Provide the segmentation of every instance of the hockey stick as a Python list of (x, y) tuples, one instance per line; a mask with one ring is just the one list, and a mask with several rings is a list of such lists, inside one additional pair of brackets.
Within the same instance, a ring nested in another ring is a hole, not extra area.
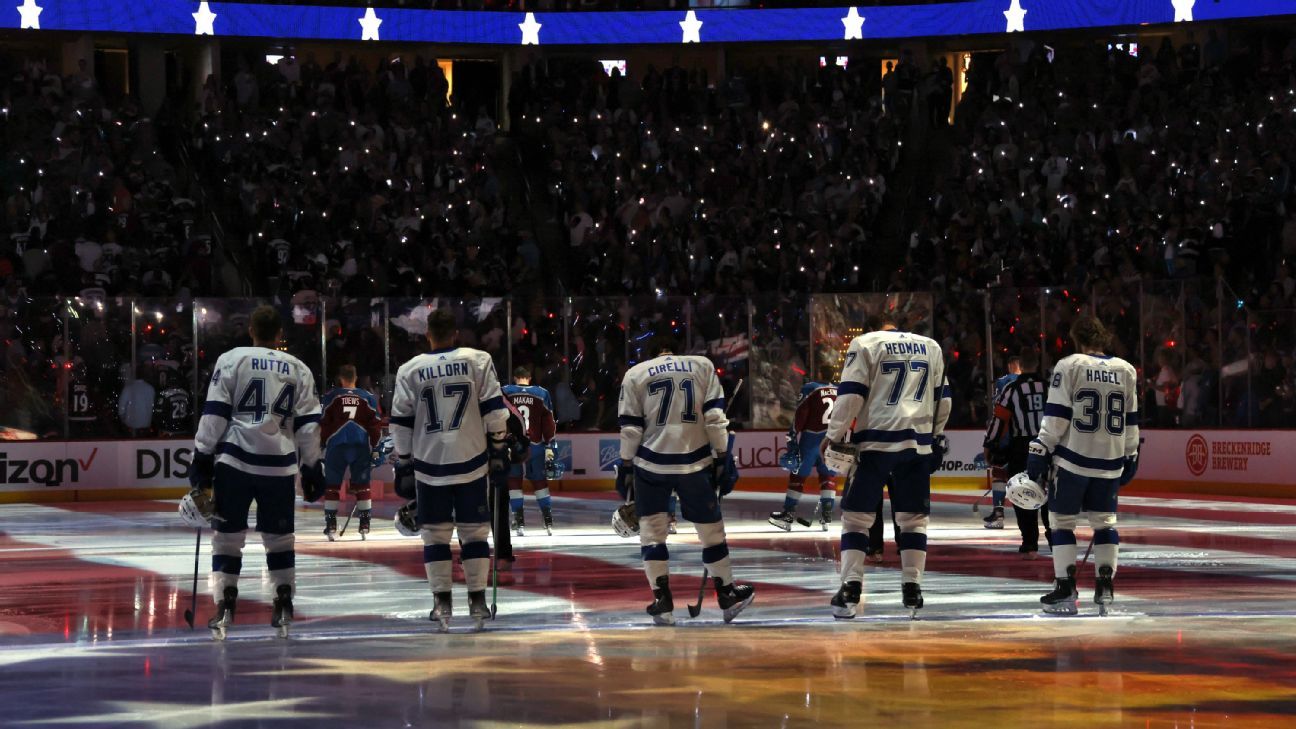
[(341, 529), (338, 533), (339, 538), (343, 536), (351, 520), (354, 516), (358, 505), (358, 500), (353, 503), (352, 510), (346, 519)]
[(976, 501), (975, 500), (972, 506), (972, 510), (974, 514), (980, 514), (979, 507), (980, 503), (984, 501), (987, 496), (991, 494), (992, 489), (987, 489), (984, 493), (980, 495)]
[(1077, 568), (1077, 572), (1086, 565), (1090, 555), (1093, 545), (1093, 540), (1091, 539), (1087, 547), (1082, 559)]
[[(704, 564), (704, 569), (700, 583), (697, 600), (696, 604), (688, 604), (687, 609), (690, 618), (695, 618), (700, 614), (705, 592), (709, 571), (708, 567)], [(726, 408), (726, 416), (746, 380), (740, 378), (736, 384)], [(803, 526), (809, 526), (809, 522), (805, 520), (799, 519), (797, 520), (803, 522)], [(717, 496), (717, 508), (722, 498), (722, 496)]]
[(183, 614), (184, 619), (192, 631), (195, 626), (196, 601), (199, 561), (201, 546), (201, 527), (196, 530), (194, 568), (191, 599), (191, 608), (185, 610)]
[[(491, 545), (496, 547), (491, 550), (491, 570), (492, 592), (490, 609), (491, 619), (495, 620), (497, 613), (498, 575), (498, 545)], [(488, 483), (491, 490), (491, 527), (493, 531), (497, 526), (496, 520), (498, 509), (498, 502), (500, 498), (500, 489), (493, 483)]]

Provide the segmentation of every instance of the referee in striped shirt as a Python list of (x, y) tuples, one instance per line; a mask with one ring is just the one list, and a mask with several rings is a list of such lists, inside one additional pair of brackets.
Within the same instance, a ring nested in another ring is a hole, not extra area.
[[(1009, 475), (1025, 471), (1029, 441), (1039, 433), (1047, 396), (1047, 383), (1039, 374), (1039, 354), (1034, 348), (1026, 347), (1020, 353), (1022, 373), (1004, 388), (995, 399), (992, 418), (988, 427), (984, 444), (988, 463), (1005, 463), (1004, 470)], [(1036, 559), (1038, 551), (1039, 529), (1035, 511), (1023, 509), (1013, 504), (1022, 539), (1019, 551), (1023, 559)], [(1047, 505), (1038, 510), (1044, 522), (1046, 539), (1051, 543)]]

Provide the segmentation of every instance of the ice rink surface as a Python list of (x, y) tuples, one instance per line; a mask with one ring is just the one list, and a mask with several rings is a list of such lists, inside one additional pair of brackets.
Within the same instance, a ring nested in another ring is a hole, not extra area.
[(325, 541), (319, 509), (298, 510), (296, 623), (289, 641), (273, 638), (260, 541), (249, 538), (236, 623), (225, 643), (214, 643), (203, 626), (213, 609), (205, 587), (210, 558), (204, 533), (196, 632), (181, 617), (190, 602), (195, 533), (181, 525), (172, 502), (0, 506), (0, 726), (157, 727), (659, 726), (1208, 727), (1296, 727), (1296, 502), (1130, 496), (1121, 500), (1121, 560), (1112, 615), (1099, 619), (1092, 604), (1092, 562), (1080, 571), (1081, 617), (1049, 619), (1038, 614), (1038, 596), (1051, 587), (1051, 561), (1021, 561), (1011, 510), (1004, 531), (986, 531), (970, 507), (976, 495), (964, 492), (935, 495), (923, 610), (914, 622), (900, 606), (898, 563), (888, 524), (885, 563), (869, 567), (860, 618), (834, 622), (827, 603), (837, 585), (838, 524), (784, 533), (764, 523), (782, 494), (734, 494), (725, 503), (735, 575), (756, 587), (756, 601), (733, 625), (724, 625), (710, 588), (700, 618), (689, 620), (684, 606), (697, 597), (701, 549), (688, 524), (670, 541), (677, 627), (652, 627), (643, 609), (652, 597), (640, 567), (638, 542), (618, 539), (607, 526), (615, 501), (605, 496), (555, 497), (556, 531), (546, 537), (532, 499), (527, 498), (528, 536), (513, 539), (519, 562), (498, 588), (499, 615), (482, 634), (470, 634), (462, 583), (455, 586), (458, 620), (449, 636), (433, 632), (419, 540), (399, 537), (389, 521), (396, 504), (379, 502), (370, 539), (361, 543), (353, 525), (340, 543)]

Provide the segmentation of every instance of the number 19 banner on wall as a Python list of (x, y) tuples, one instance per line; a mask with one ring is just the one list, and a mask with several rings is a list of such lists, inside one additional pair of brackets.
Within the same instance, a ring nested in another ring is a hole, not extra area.
[(901, 5), (823, 8), (748, 9), (703, 9), (670, 11), (533, 13), (423, 10), (388, 8), (261, 4), (183, 0), (21, 0), (11, 0), (0, 11), (0, 28), (65, 31), (312, 39), (508, 45), (621, 45), (889, 39), (1144, 25), (1272, 16), (1296, 13), (1293, 0), (972, 0), (911, 6)]

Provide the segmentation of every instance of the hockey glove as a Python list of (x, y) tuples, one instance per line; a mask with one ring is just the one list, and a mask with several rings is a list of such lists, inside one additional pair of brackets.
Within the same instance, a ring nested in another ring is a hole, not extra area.
[(214, 475), (214, 455), (201, 453), (195, 450), (192, 459), (189, 470), (190, 485), (195, 488), (211, 491)]
[(401, 499), (412, 500), (417, 496), (415, 471), (412, 461), (408, 458), (403, 458), (398, 461), (394, 469), (395, 477), (394, 490)]
[(301, 470), (301, 482), (303, 499), (307, 502), (313, 503), (319, 500), (324, 494), (326, 490), (326, 486), (322, 460), (308, 466), (304, 466)]
[(505, 432), (488, 434), (488, 448), (489, 470), (498, 473), (507, 471), (511, 463), (511, 455), (509, 438)]
[(616, 479), (615, 484), (617, 492), (625, 502), (629, 502), (633, 500), (633, 496), (635, 483), (635, 475), (633, 463), (623, 461), (615, 466), (616, 472)]
[(1026, 472), (1031, 480), (1037, 483), (1044, 483), (1050, 466), (1050, 454), (1041, 442), (1033, 439), (1028, 446), (1027, 467)]
[(712, 467), (714, 483), (718, 496), (725, 496), (732, 492), (738, 480), (737, 470), (730, 454), (726, 452), (716, 454)]
[(929, 473), (933, 474), (940, 470), (943, 464), (945, 455), (948, 453), (949, 447), (948, 438), (943, 434), (934, 437), (931, 449), (931, 453), (928, 466)]
[(1123, 487), (1132, 481), (1136, 475), (1138, 464), (1138, 455), (1136, 454), (1125, 458), (1122, 472), (1119, 478), (1119, 486)]

